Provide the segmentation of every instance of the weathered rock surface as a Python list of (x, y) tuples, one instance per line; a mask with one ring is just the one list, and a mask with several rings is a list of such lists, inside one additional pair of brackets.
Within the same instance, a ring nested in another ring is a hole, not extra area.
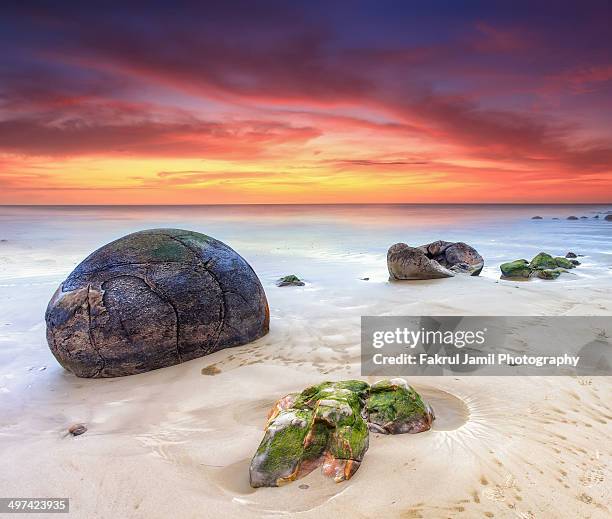
[(562, 257), (554, 257), (544, 252), (540, 252), (529, 262), (524, 259), (515, 260), (511, 262), (504, 263), (500, 267), (502, 274), (501, 278), (524, 278), (537, 277), (543, 279), (550, 280), (558, 278), (560, 274), (566, 272), (570, 269), (574, 268), (579, 262)]
[(390, 276), (391, 279), (400, 280), (433, 279), (438, 278), (453, 277), (454, 273), (437, 262), (429, 258), (421, 248), (411, 247), (404, 243), (399, 243), (391, 246), (388, 251), (387, 258), (387, 263)]
[(500, 266), (502, 277), (515, 278), (529, 278), (531, 274), (531, 269), (527, 260), (523, 259), (520, 259), (505, 263)]
[(303, 286), (306, 284), (301, 280), (297, 277), (298, 276), (291, 274), (293, 275), (288, 275), (281, 278), (277, 281), (277, 286), (281, 287), (288, 286)]
[(433, 411), (425, 405), (418, 394), (402, 379), (383, 380), (370, 387), (366, 382), (355, 380), (336, 382), (324, 382), (298, 393), (288, 395), (278, 401), (269, 413), (264, 436), (250, 464), (250, 483), (252, 487), (279, 486), (304, 476), (321, 465), (323, 474), (338, 482), (348, 479), (357, 471), (369, 446), (369, 428), (384, 433), (414, 433), (428, 430), (434, 418)]
[(529, 265), (531, 269), (541, 269), (556, 268), (557, 264), (554, 258), (550, 255), (543, 252), (538, 253), (531, 261)]
[(377, 382), (370, 387), (370, 393), (366, 405), (366, 409), (370, 430), (391, 434), (416, 433), (430, 429), (434, 417), (433, 410), (423, 402), (419, 394), (403, 379), (384, 380)]
[(399, 243), (392, 246), (388, 249), (387, 260), (388, 268), (391, 279), (401, 280), (420, 279), (430, 279), (451, 277), (458, 273), (473, 275), (479, 275), (484, 265), (484, 260), (474, 248), (462, 242), (448, 242), (440, 240), (417, 247), (411, 247), (404, 243)]
[(134, 233), (103, 246), (84, 260), (60, 286), (49, 303), (46, 314), (47, 338), (51, 350), (61, 365), (80, 377), (111, 377), (135, 374), (180, 363), (229, 347), (244, 344), (265, 335), (269, 328), (269, 312), (265, 293), (255, 273), (245, 260), (224, 243), (199, 233), (174, 229), (155, 229)]

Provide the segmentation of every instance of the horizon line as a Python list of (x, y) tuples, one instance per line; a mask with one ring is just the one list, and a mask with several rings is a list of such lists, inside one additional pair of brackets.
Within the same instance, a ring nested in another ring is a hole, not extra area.
[(369, 205), (374, 206), (408, 206), (465, 205), (482, 206), (486, 205), (507, 206), (561, 206), (584, 205), (612, 205), (612, 201), (607, 202), (492, 202), (342, 202), (320, 203), (246, 203), (192, 204), (58, 204), (0, 204), (0, 207), (136, 207), (213, 207), (236, 206), (365, 206)]

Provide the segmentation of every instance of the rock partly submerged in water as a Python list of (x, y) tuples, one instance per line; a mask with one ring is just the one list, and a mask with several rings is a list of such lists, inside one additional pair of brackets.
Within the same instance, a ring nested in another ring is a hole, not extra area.
[(544, 269), (555, 268), (558, 266), (556, 261), (551, 255), (544, 252), (540, 252), (532, 259), (529, 265), (531, 269)]
[(71, 425), (68, 430), (68, 433), (72, 435), (73, 436), (78, 436), (84, 434), (88, 429), (86, 425), (82, 423), (78, 423)]
[(607, 221), (612, 221), (612, 214), (609, 214), (605, 216), (604, 220)]
[(567, 258), (577, 258), (577, 254), (573, 252), (569, 251), (571, 252), (567, 252), (565, 256)]
[(473, 275), (479, 275), (484, 265), (484, 260), (474, 248), (462, 242), (450, 242), (440, 240), (417, 247), (411, 247), (404, 243), (395, 244), (389, 248), (387, 256), (387, 264), (391, 279), (400, 280), (431, 279), (451, 277), (458, 273)]
[(572, 215), (572, 216), (567, 217), (567, 220), (579, 220), (579, 218), (575, 216)]
[(293, 275), (288, 275), (280, 278), (277, 282), (277, 286), (281, 287), (288, 286), (303, 286), (306, 284), (301, 280), (297, 277), (298, 276), (291, 274)]
[(194, 359), (224, 348), (248, 343), (266, 334), (269, 328), (269, 311), (265, 293), (254, 271), (244, 259), (224, 243), (199, 233), (174, 229), (155, 229), (134, 233), (103, 246), (84, 260), (59, 287), (48, 306), (46, 316), (48, 342), (52, 352), (63, 367), (80, 377), (112, 377), (136, 374)]
[(418, 394), (402, 378), (382, 381), (372, 386), (363, 381), (353, 380), (337, 382), (325, 382), (308, 388), (301, 392), (288, 395), (278, 401), (269, 413), (264, 436), (250, 465), (250, 483), (252, 487), (273, 487), (282, 485), (304, 476), (321, 465), (324, 476), (332, 477), (336, 482), (347, 480), (357, 471), (369, 446), (369, 428), (384, 433), (422, 432), (429, 429), (434, 418), (433, 411), (425, 405)]
[(529, 278), (531, 274), (531, 269), (527, 260), (523, 259), (519, 259), (511, 262), (503, 263), (500, 267), (502, 273), (502, 277), (513, 278)]
[(544, 218), (540, 216), (535, 215), (537, 216), (534, 216), (530, 219), (535, 220), (541, 220)]
[(503, 278), (527, 279), (533, 277), (549, 280), (558, 278), (561, 273), (567, 272), (567, 269), (575, 268), (576, 264), (573, 261), (563, 257), (556, 257), (544, 252), (540, 252), (529, 263), (526, 259), (521, 259), (510, 262), (504, 263), (500, 266)]

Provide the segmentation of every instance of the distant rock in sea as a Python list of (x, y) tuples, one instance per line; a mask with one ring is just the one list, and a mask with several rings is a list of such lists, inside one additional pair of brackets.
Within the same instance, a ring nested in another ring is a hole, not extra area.
[(213, 238), (196, 232), (173, 229), (153, 229), (134, 233), (103, 246), (82, 261), (60, 286), (49, 303), (46, 314), (47, 336), (50, 349), (62, 366), (80, 377), (98, 378), (131, 375), (181, 363), (228, 347), (241, 345), (262, 337), (269, 330), (269, 312), (266, 296), (259, 280), (250, 265), (230, 247)]
[(535, 220), (541, 220), (544, 218), (540, 216), (534, 216), (530, 219)]
[(605, 216), (605, 221), (612, 221), (612, 214), (609, 214)]
[(571, 252), (566, 252), (568, 253), (564, 256), (567, 258), (577, 258), (577, 255), (573, 252), (569, 251)]
[(458, 273), (473, 275), (479, 275), (484, 265), (484, 260), (474, 248), (462, 242), (450, 242), (440, 240), (417, 247), (411, 247), (404, 243), (395, 244), (389, 248), (387, 256), (387, 264), (391, 279), (400, 280), (429, 279), (451, 277)]
[(281, 278), (277, 281), (277, 286), (281, 287), (290, 286), (303, 286), (306, 284), (295, 275), (288, 275)]
[(566, 218), (568, 219), (566, 220), (578, 220), (579, 218), (575, 216), (570, 216)]
[(323, 474), (339, 482), (350, 479), (358, 469), (369, 446), (369, 430), (384, 434), (416, 433), (429, 430), (435, 417), (432, 408), (424, 403), (419, 394), (403, 379), (381, 380), (371, 386), (367, 382), (356, 380), (325, 382), (307, 388), (300, 393), (292, 393), (278, 400), (269, 413), (264, 436), (251, 462), (249, 470), (251, 487), (277, 487), (305, 476), (321, 465)]

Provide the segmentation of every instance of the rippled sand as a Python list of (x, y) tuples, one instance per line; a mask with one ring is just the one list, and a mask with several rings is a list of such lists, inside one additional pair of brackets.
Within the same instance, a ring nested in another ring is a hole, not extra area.
[[(358, 472), (349, 482), (337, 484), (315, 471), (305, 478), (281, 488), (250, 489), (247, 466), (262, 437), (266, 413), (276, 398), (318, 382), (359, 377), (361, 315), (612, 315), (611, 224), (593, 219), (570, 222), (550, 219), (570, 211), (590, 215), (594, 207), (340, 207), (292, 208), (0, 208), (0, 252), (0, 496), (71, 497), (71, 518), (232, 518), (236, 517), (371, 518), (607, 518), (611, 515), (612, 377), (414, 377), (409, 380), (434, 407), (437, 417), (433, 430), (415, 435), (381, 436), (372, 433), (370, 447)], [(133, 230), (161, 226), (183, 227), (209, 233), (236, 248), (251, 263), (263, 282), (271, 307), (271, 333), (255, 343), (154, 372), (121, 379), (80, 380), (60, 369), (45, 344), (44, 307), (59, 283), (84, 256), (103, 243)], [(482, 252), (488, 263), (481, 277), (388, 284), (385, 260), (386, 248), (395, 241), (423, 244), (440, 238), (466, 241)], [(568, 247), (583, 255), (581, 267), (551, 283), (499, 281), (499, 262), (547, 250), (562, 255)], [(276, 288), (275, 279), (291, 272), (305, 278), (306, 287)], [(89, 430), (78, 438), (65, 435), (70, 424), (84, 422)], [(531, 221), (532, 214), (546, 215), (545, 221)]]
[[(275, 288), (271, 282), (266, 285), (272, 311), (271, 333), (254, 344), (227, 350), (178, 366), (127, 378), (100, 380), (80, 380), (60, 370), (45, 347), (42, 313), (54, 282), (3, 288), (2, 318), (7, 324), (1, 343), (0, 487), (3, 495), (71, 497), (72, 517), (290, 517), (375, 517), (436, 518), (455, 517), (560, 518), (610, 517), (610, 457), (612, 446), (612, 380), (607, 377), (416, 377), (409, 380), (435, 408), (437, 419), (432, 430), (422, 434), (389, 436), (372, 434), (370, 448), (357, 474), (349, 482), (336, 484), (316, 471), (287, 487), (252, 489), (248, 483), (248, 463), (262, 436), (266, 412), (278, 397), (324, 379), (359, 378), (359, 316), (371, 314), (520, 314), (525, 307), (535, 314), (611, 314), (608, 281), (591, 286), (583, 282), (517, 284), (482, 278), (457, 278), (428, 282), (390, 284), (382, 280), (361, 281), (349, 274), (333, 287), (315, 281), (303, 288)], [(80, 437), (65, 436), (68, 425), (84, 421), (90, 429)]]

